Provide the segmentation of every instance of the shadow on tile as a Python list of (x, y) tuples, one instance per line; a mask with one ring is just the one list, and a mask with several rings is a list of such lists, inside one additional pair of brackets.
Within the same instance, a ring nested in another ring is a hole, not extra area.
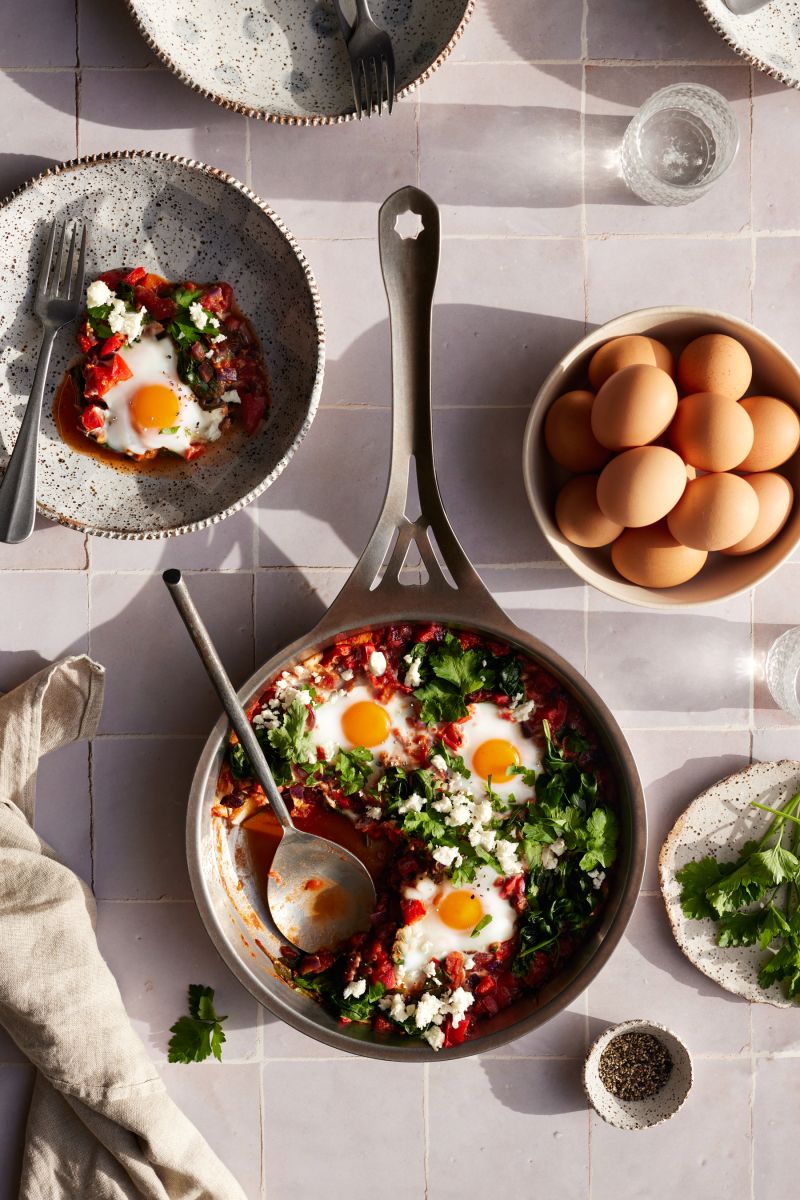
[(54, 160), (38, 155), (3, 153), (0, 157), (0, 195), (7, 195), (33, 177), (37, 176), (52, 164)]
[[(531, 1115), (553, 1115), (586, 1110), (586, 1100), (581, 1083), (581, 1066), (579, 1061), (526, 1061), (525, 1068), (531, 1072), (531, 1089), (517, 1087), (510, 1090), (508, 1083), (508, 1062), (482, 1058), (480, 1064), (487, 1077), (495, 1097), (504, 1105), (518, 1112)], [(536, 1074), (544, 1067), (551, 1074), (555, 1073), (557, 1085), (543, 1089), (537, 1086)]]

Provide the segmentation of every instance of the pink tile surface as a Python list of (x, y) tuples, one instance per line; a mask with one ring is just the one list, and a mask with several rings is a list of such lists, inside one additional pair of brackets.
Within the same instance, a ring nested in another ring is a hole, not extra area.
[[(29, 543), (0, 547), (0, 688), (8, 688), (57, 655), (89, 650), (109, 672), (101, 737), (50, 755), (40, 769), (37, 828), (69, 865), (94, 883), (100, 902), (99, 937), (134, 1022), (176, 1099), (239, 1177), (249, 1200), (307, 1200), (324, 1185), (334, 1200), (372, 1200), (376, 1178), (398, 1200), (548, 1192), (572, 1200), (717, 1200), (785, 1200), (794, 1184), (784, 1149), (793, 1135), (800, 1043), (793, 1012), (733, 1000), (693, 970), (674, 945), (656, 892), (655, 859), (662, 837), (689, 799), (719, 776), (754, 758), (799, 757), (797, 730), (769, 704), (761, 677), (764, 653), (773, 636), (797, 622), (798, 560), (748, 597), (708, 609), (660, 615), (610, 603), (556, 563), (534, 524), (520, 480), (521, 441), (530, 401), (551, 365), (590, 327), (639, 306), (674, 303), (719, 308), (750, 318), (800, 357), (793, 300), (800, 288), (800, 231), (796, 214), (797, 96), (735, 58), (705, 20), (695, 0), (479, 0), (471, 25), (443, 69), (384, 121), (305, 130), (251, 123), (206, 101), (157, 65), (120, 2), (7, 0), (0, 13), (0, 196), (55, 160), (114, 148), (143, 147), (197, 157), (249, 181), (301, 239), (320, 285), (328, 336), (323, 409), (291, 468), (253, 507), (211, 530), (169, 542), (127, 543), (90, 539), (41, 520)], [(352, 1059), (295, 1032), (259, 1008), (222, 965), (190, 900), (183, 848), (185, 798), (199, 749), (219, 710), (158, 576), (169, 565), (182, 567), (235, 681), (312, 626), (340, 589), (371, 530), (383, 497), (388, 459), (390, 380), (388, 315), (377, 255), (377, 208), (388, 192), (409, 181), (429, 189), (442, 208), (443, 240), (434, 324), (433, 388), (439, 479), (453, 525), (490, 589), (512, 618), (585, 670), (627, 728), (646, 789), (650, 842), (643, 896), (623, 942), (597, 980), (566, 1013), (494, 1054), (424, 1069)], [(624, 193), (608, 165), (630, 114), (653, 89), (678, 79), (707, 81), (733, 100), (744, 138), (738, 163), (703, 201), (680, 210), (648, 208)], [(631, 1015), (659, 1019), (685, 1037), (695, 1056), (696, 1084), (684, 1113), (658, 1130), (629, 1138), (590, 1118), (579, 1087), (584, 1044), (608, 1023)], [(190, 982), (210, 983), (229, 1018), (224, 1065), (167, 1066), (164, 1048)], [(32, 1071), (0, 1030), (0, 1196), (14, 1196)]]
[[(322, 1177), (327, 1195), (369, 1200), (375, 1195), (376, 1179), (391, 1179), (391, 1196), (397, 1200), (417, 1200), (425, 1191), (423, 1144), (423, 1071), (420, 1067), (351, 1059), (326, 1062), (268, 1063), (263, 1067), (264, 1169), (270, 1198), (286, 1200), (317, 1194)], [(303, 1152), (296, 1152), (296, 1130), (303, 1129)], [(391, 1136), (377, 1137), (376, 1123)], [(380, 1115), (375, 1110), (379, 1099)]]
[(581, 176), (579, 111), (581, 71), (576, 66), (539, 68), (530, 64), (472, 65), (436, 74), (428, 85), (420, 118), (420, 185), (438, 198), (447, 231), (462, 234), (576, 234), (580, 227)]
[(579, 1063), (531, 1062), (522, 1061), (500, 1062), (488, 1057), (429, 1068), (429, 1194), (432, 1200), (460, 1200), (464, 1186), (464, 1164), (469, 1162), (469, 1181), (475, 1195), (495, 1194), (499, 1169), (524, 1194), (534, 1194), (541, 1183), (544, 1162), (549, 1180), (557, 1179), (563, 1196), (587, 1196), (589, 1175), (588, 1118), (581, 1086)]
[(692, 1055), (729, 1056), (744, 1055), (750, 1048), (750, 1017), (748, 1004), (724, 991), (694, 968), (679, 950), (672, 938), (660, 894), (641, 897), (623, 940), (609, 963), (588, 989), (590, 1039), (594, 1040), (608, 1024), (645, 1017), (674, 1030), (685, 1041)]
[(651, 60), (712, 60), (735, 61), (732, 52), (704, 18), (694, 0), (667, 0), (644, 10), (638, 0), (588, 0), (588, 50), (591, 58)]
[(582, 0), (562, 0), (556, 5), (547, 0), (506, 0), (503, 4), (477, 5), (466, 31), (453, 51), (453, 62), (504, 62), (520, 60), (577, 59), (581, 55)]
[[(621, 1194), (646, 1200), (658, 1200), (669, 1195), (708, 1197), (725, 1195), (730, 1200), (751, 1200), (750, 1084), (751, 1072), (749, 1060), (711, 1061), (702, 1058), (694, 1063), (695, 1080), (687, 1102), (677, 1115), (666, 1124), (633, 1135), (613, 1128), (592, 1114), (592, 1200), (616, 1200)], [(624, 1171), (624, 1191), (620, 1191), (620, 1171)]]
[(259, 1057), (259, 1041), (256, 1026), (257, 1003), (238, 983), (223, 964), (203, 926), (193, 902), (127, 903), (103, 901), (98, 905), (98, 944), (116, 978), (132, 1024), (155, 1060), (165, 1064), (170, 1027), (186, 1009), (186, 993), (189, 982), (214, 987), (217, 1011), (228, 1014), (224, 1055), (226, 1061), (251, 1062)]
[[(143, 573), (97, 574), (92, 581), (92, 654), (107, 667), (107, 679), (101, 731), (105, 733), (208, 733), (221, 709), (161, 578)], [(193, 597), (234, 682), (242, 683), (253, 669), (252, 621), (252, 576), (244, 573), (222, 574), (207, 572), (189, 577)]]

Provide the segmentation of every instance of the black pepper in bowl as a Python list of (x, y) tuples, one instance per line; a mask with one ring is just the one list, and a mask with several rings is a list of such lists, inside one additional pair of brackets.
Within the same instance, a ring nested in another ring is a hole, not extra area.
[(601, 1054), (598, 1068), (601, 1081), (608, 1091), (622, 1101), (641, 1101), (654, 1096), (665, 1086), (671, 1074), (673, 1065), (671, 1057), (665, 1045), (652, 1034), (641, 1032), (626, 1032), (611, 1039)]

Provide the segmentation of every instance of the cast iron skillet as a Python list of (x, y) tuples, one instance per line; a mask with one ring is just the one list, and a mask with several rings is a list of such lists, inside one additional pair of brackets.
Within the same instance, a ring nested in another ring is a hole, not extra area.
[[(313, 631), (277, 654), (249, 679), (238, 695), (245, 704), (261, 692), (271, 678), (340, 638), (356, 631), (398, 622), (431, 620), (484, 633), (515, 646), (546, 669), (576, 697), (599, 732), (618, 778), (622, 847), (602, 922), (565, 970), (538, 993), (481, 1024), (482, 1036), (438, 1054), (421, 1041), (374, 1034), (371, 1028), (354, 1024), (343, 1026), (316, 1003), (290, 987), (273, 968), (271, 957), (281, 944), (254, 884), (242, 833), (211, 816), (216, 781), (227, 741), (227, 721), (221, 717), (206, 743), (192, 785), (187, 818), (187, 856), (193, 890), (202, 919), (221, 956), (240, 981), (268, 1009), (295, 1028), (335, 1048), (370, 1057), (404, 1062), (453, 1059), (494, 1049), (534, 1029), (568, 1006), (599, 972), (619, 940), (632, 913), (641, 880), (646, 849), (646, 818), (641, 787), (633, 757), (615, 720), (598, 695), (571, 665), (533, 636), (517, 628), (493, 600), (461, 548), (444, 511), (435, 474), (432, 440), (430, 381), (432, 304), (440, 249), (439, 212), (431, 198), (410, 186), (389, 197), (379, 213), (381, 261), (390, 309), (394, 400), (391, 468), (383, 509), (367, 546), (340, 594)], [(405, 586), (398, 579), (411, 543), (416, 542), (428, 576), (422, 585)], [(414, 460), (422, 515), (413, 521), (405, 516), (409, 469)], [(419, 214), (424, 228), (415, 239), (402, 237), (396, 228), (397, 218), (408, 212)]]

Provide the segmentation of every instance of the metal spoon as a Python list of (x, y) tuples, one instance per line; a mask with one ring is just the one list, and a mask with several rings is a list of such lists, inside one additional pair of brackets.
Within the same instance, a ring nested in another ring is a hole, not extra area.
[(267, 878), (267, 902), (276, 928), (293, 944), (307, 953), (338, 945), (358, 930), (367, 928), (376, 900), (374, 884), (365, 866), (354, 854), (326, 838), (297, 829), (273, 777), (261, 747), (209, 635), (178, 569), (168, 569), (163, 574), (163, 578), (235, 732), (247, 755), (254, 773), (284, 831)]

